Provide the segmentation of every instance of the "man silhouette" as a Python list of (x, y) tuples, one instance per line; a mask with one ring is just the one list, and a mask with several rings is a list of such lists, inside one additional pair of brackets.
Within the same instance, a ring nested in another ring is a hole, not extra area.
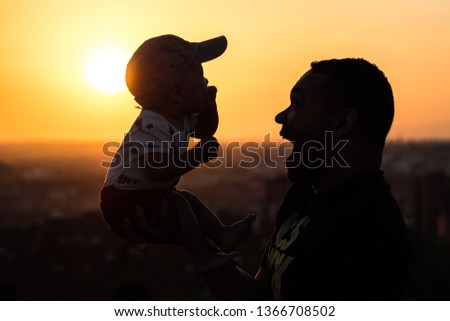
[(275, 119), (282, 127), (280, 134), (293, 143), (293, 153), (286, 159), (287, 177), (294, 183), (286, 195), (280, 207), (273, 232), (269, 241), (258, 272), (254, 277), (235, 265), (224, 266), (204, 276), (215, 298), (230, 300), (254, 300), (271, 299), (294, 300), (392, 300), (401, 299), (406, 284), (408, 248), (406, 229), (401, 213), (380, 168), (385, 141), (393, 120), (394, 104), (391, 86), (382, 71), (365, 59), (328, 60), (311, 63), (311, 69), (302, 76), (292, 89), (290, 97), (290, 106), (278, 114)]

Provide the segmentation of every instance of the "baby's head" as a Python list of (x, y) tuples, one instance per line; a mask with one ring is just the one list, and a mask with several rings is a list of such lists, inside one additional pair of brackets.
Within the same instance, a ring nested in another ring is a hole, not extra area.
[[(177, 95), (188, 95), (185, 97), (179, 97), (189, 104), (189, 100), (194, 101), (198, 96), (207, 95), (207, 80), (204, 78), (201, 63), (217, 58), (224, 52), (227, 46), (227, 39), (223, 36), (197, 43), (186, 41), (179, 37), (174, 35), (163, 35), (146, 40), (135, 52), (128, 63), (126, 71), (126, 82), (129, 90), (139, 104), (144, 108), (151, 108), (156, 104), (167, 97), (171, 93), (172, 98), (177, 99)], [(180, 90), (175, 93), (172, 91), (179, 85)]]

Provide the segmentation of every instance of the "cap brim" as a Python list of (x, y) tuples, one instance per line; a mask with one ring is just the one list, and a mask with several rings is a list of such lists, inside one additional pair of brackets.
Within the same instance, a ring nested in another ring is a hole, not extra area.
[(224, 53), (227, 47), (227, 40), (225, 36), (221, 36), (201, 42), (198, 43), (197, 51), (193, 60), (193, 64), (197, 64), (209, 61), (214, 59), (218, 57)]

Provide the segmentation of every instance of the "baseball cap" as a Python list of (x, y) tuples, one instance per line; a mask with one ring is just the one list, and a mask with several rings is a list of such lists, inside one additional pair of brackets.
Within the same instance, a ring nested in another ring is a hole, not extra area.
[(126, 70), (126, 83), (129, 90), (137, 102), (141, 104), (151, 105), (168, 93), (180, 78), (191, 66), (212, 60), (223, 54), (227, 46), (227, 40), (225, 36), (221, 36), (200, 42), (190, 42), (174, 35), (163, 35), (157, 37), (151, 38), (142, 43), (134, 53), (128, 63)]

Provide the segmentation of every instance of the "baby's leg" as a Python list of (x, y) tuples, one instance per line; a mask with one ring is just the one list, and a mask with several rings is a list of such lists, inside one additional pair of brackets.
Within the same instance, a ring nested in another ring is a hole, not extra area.
[(171, 192), (170, 197), (171, 204), (176, 208), (178, 222), (180, 223), (180, 239), (193, 261), (196, 273), (203, 274), (223, 266), (230, 264), (234, 264), (233, 257), (222, 253), (214, 253), (209, 250), (198, 221), (188, 201), (179, 192)]
[(179, 191), (189, 202), (191, 207), (197, 218), (203, 233), (217, 244), (224, 252), (228, 253), (234, 250), (243, 242), (250, 232), (252, 223), (255, 221), (256, 217), (253, 213), (249, 214), (243, 219), (228, 226), (224, 225), (216, 215), (202, 202), (193, 194), (186, 191)]

